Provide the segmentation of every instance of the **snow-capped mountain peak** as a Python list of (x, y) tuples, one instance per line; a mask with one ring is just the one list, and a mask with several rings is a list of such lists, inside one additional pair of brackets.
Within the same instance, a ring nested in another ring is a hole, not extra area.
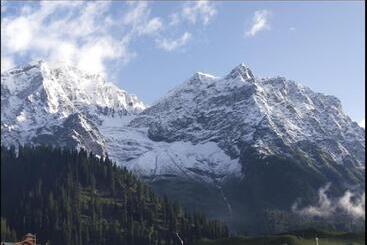
[(185, 90), (190, 89), (196, 89), (199, 87), (203, 87), (208, 86), (213, 83), (217, 81), (219, 78), (212, 75), (201, 72), (196, 72), (185, 82), (179, 85), (179, 86), (172, 90), (173, 91), (171, 92), (176, 91), (183, 89)]
[(313, 158), (307, 148), (311, 145), (325, 152), (338, 163), (352, 162), (353, 165), (363, 166), (365, 162), (363, 151), (365, 146), (364, 131), (344, 113), (339, 100), (333, 96), (317, 93), (306, 87), (282, 77), (277, 77), (262, 79), (255, 78), (250, 68), (242, 63), (222, 78), (197, 73), (190, 79), (179, 86), (132, 121), (130, 125), (137, 127), (149, 127), (149, 135), (152, 139), (169, 142), (180, 140), (192, 142), (195, 144), (214, 141), (228, 154), (233, 158), (238, 158), (247, 146), (252, 146), (267, 155), (271, 154), (288, 155), (290, 150), (302, 151), (309, 159)]
[[(238, 214), (250, 199), (256, 205), (268, 200), (275, 208), (288, 206), (306, 190), (317, 189), (323, 182), (330, 181), (342, 188), (360, 183), (364, 180), (365, 152), (365, 131), (349, 118), (343, 111), (340, 101), (336, 97), (314, 92), (306, 87), (282, 77), (256, 78), (248, 66), (241, 64), (221, 78), (200, 72), (196, 73), (148, 108), (136, 97), (110, 83), (101, 75), (86, 73), (66, 64), (51, 65), (46, 62), (40, 61), (25, 66), (12, 69), (1, 75), (1, 139), (3, 145), (34, 144), (48, 144), (72, 148), (83, 148), (101, 156), (107, 155), (118, 164), (126, 167), (148, 181), (163, 194), (182, 197), (190, 208), (194, 204), (215, 217), (219, 213)], [(292, 186), (293, 194), (284, 194), (284, 186)]]
[(254, 78), (253, 74), (251, 70), (248, 66), (243, 63), (241, 63), (241, 64), (234, 68), (225, 78), (226, 79), (234, 79), (241, 78), (244, 80), (250, 80), (254, 79)]
[(74, 67), (66, 65), (55, 66), (47, 63), (41, 60), (33, 62), (26, 66), (15, 68), (2, 74), (1, 86), (10, 94), (14, 94), (21, 93), (28, 98), (32, 97), (33, 90), (29, 88), (42, 89), (49, 102), (49, 106), (55, 110), (57, 106), (66, 103), (72, 103), (75, 107), (80, 107), (88, 105), (105, 108), (103, 107), (119, 110), (123, 109), (129, 112), (139, 112), (145, 109), (144, 104), (138, 100), (136, 96), (129, 96), (126, 91), (119, 89), (116, 85), (107, 82), (103, 76), (99, 74), (92, 74), (84, 72)]
[[(267, 155), (275, 154), (286, 155), (292, 151), (303, 152), (307, 157), (316, 161), (309, 149), (310, 145), (323, 151), (335, 161), (341, 164), (348, 162), (358, 166), (364, 166), (364, 131), (343, 112), (339, 100), (334, 97), (317, 93), (306, 87), (282, 77), (266, 78), (256, 78), (249, 67), (241, 63), (222, 78), (198, 72), (171, 91), (157, 102), (148, 108), (135, 96), (131, 96), (106, 80), (102, 75), (86, 73), (68, 65), (51, 65), (39, 60), (27, 66), (15, 68), (2, 74), (1, 82), (2, 92), (2, 140), (9, 144), (23, 144), (27, 142), (52, 142), (50, 135), (69, 133), (69, 139), (79, 145), (87, 148), (95, 142), (99, 142), (90, 148), (98, 154), (108, 153), (114, 160), (132, 166), (134, 161), (140, 167), (140, 157), (149, 153), (149, 159), (156, 154), (165, 155), (165, 165), (170, 166), (169, 160), (182, 142), (189, 151), (195, 151), (196, 145), (201, 145), (203, 150), (210, 143), (210, 149), (220, 149), (221, 159), (239, 159), (248, 147), (254, 147), (261, 153)], [(191, 152), (202, 159), (208, 153)], [(233, 165), (227, 169), (238, 170), (238, 166)], [(188, 158), (181, 158), (184, 165)], [(172, 142), (177, 142), (172, 149)], [(64, 128), (71, 127), (72, 131)]]
[[(115, 85), (106, 81), (102, 75), (86, 73), (77, 68), (64, 64), (51, 65), (41, 60), (11, 69), (1, 74), (1, 125), (3, 142), (10, 144), (23, 144), (36, 141), (41, 142), (64, 129), (65, 124), (83, 128), (91, 137), (90, 141), (99, 137), (98, 141), (101, 146), (97, 153), (102, 153), (102, 137), (95, 126), (101, 124), (106, 117), (120, 117), (137, 114), (146, 108), (136, 96), (131, 96), (125, 91), (120, 89)], [(70, 130), (69, 140), (75, 140), (80, 147), (90, 148), (82, 143), (81, 132)], [(79, 120), (67, 120), (77, 114)]]
[(215, 76), (201, 72), (197, 72), (188, 80), (193, 81), (212, 81), (218, 78), (215, 77)]

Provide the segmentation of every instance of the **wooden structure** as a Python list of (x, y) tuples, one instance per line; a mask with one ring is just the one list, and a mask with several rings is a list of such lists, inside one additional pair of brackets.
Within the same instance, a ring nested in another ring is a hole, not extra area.
[(1, 242), (1, 245), (37, 245), (36, 242), (36, 236), (30, 233), (28, 233), (23, 237), (22, 241), (18, 242)]

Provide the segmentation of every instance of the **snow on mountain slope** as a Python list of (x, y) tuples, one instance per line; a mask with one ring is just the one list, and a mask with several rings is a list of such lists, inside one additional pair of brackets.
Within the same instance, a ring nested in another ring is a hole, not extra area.
[(249, 147), (255, 147), (260, 154), (269, 155), (278, 154), (290, 157), (294, 149), (302, 153), (308, 158), (313, 159), (313, 154), (310, 150), (310, 145), (319, 148), (340, 164), (347, 163), (363, 168), (365, 163), (364, 154), (365, 148), (364, 131), (343, 112), (338, 98), (317, 93), (297, 83), (281, 77), (262, 79), (256, 78), (248, 67), (242, 64), (233, 69), (229, 74), (222, 78), (202, 73), (196, 73), (190, 79), (171, 91), (154, 105), (146, 109), (141, 101), (113, 85), (108, 83), (99, 75), (85, 73), (75, 68), (62, 65), (51, 66), (44, 62), (36, 62), (27, 66), (16, 68), (2, 74), (1, 83), (1, 117), (2, 142), (7, 145), (31, 143), (44, 144), (52, 144), (71, 147), (83, 147), (100, 155), (108, 154), (116, 162), (152, 179), (170, 176), (187, 176), (210, 181), (224, 180), (226, 176), (239, 175), (241, 171), (240, 156)]
[(37, 61), (29, 65), (12, 69), (1, 74), (1, 121), (2, 143), (8, 145), (13, 144), (40, 143), (76, 147), (82, 147), (100, 154), (105, 154), (105, 138), (100, 133), (97, 126), (102, 123), (103, 116), (118, 117), (138, 113), (146, 107), (136, 96), (131, 96), (114, 85), (106, 82), (102, 76), (83, 72), (75, 68), (64, 65), (52, 66), (42, 61)]
[(220, 148), (233, 159), (240, 157), (242, 151), (249, 146), (253, 146), (261, 153), (266, 155), (277, 154), (285, 155), (290, 154), (287, 147), (303, 152), (307, 158), (312, 158), (312, 154), (307, 150), (310, 144), (314, 145), (329, 155), (337, 162), (342, 164), (347, 162), (359, 167), (364, 167), (365, 161), (364, 155), (365, 147), (364, 130), (349, 118), (342, 110), (340, 101), (335, 97), (313, 92), (312, 90), (297, 83), (281, 77), (262, 79), (255, 78), (248, 67), (242, 64), (235, 68), (225, 78), (220, 78), (200, 73), (195, 74), (192, 78), (172, 91), (154, 105), (148, 108), (140, 114), (131, 122), (130, 126), (148, 128), (148, 134), (151, 139), (164, 142), (187, 141), (196, 144), (210, 142), (216, 142)]
[(147, 128), (136, 128), (128, 126), (129, 122), (135, 119), (137, 115), (124, 117), (122, 121), (120, 118), (113, 119), (109, 118), (103, 121), (99, 128), (100, 132), (105, 136), (107, 151), (110, 158), (123, 165), (137, 174), (152, 180), (162, 178), (179, 176), (193, 180), (211, 183), (215, 181), (222, 182), (226, 177), (235, 176), (239, 177), (241, 172), (241, 167), (237, 159), (231, 159), (215, 142), (208, 142), (201, 144), (196, 144), (186, 141), (177, 141), (172, 143), (155, 141), (149, 138)]
[(34, 144), (48, 144), (73, 148), (83, 148), (102, 156), (106, 155), (120, 165), (128, 168), (150, 183), (156, 191), (182, 203), (187, 208), (201, 210), (213, 218), (225, 220), (235, 229), (267, 227), (267, 216), (259, 216), (264, 211), (283, 212), (287, 216), (293, 203), (300, 198), (310, 202), (320, 187), (329, 182), (335, 187), (333, 196), (351, 187), (364, 192), (365, 140), (365, 130), (343, 112), (340, 101), (335, 97), (322, 94), (282, 77), (256, 78), (248, 67), (242, 64), (236, 67), (224, 77), (218, 77), (198, 72), (171, 91), (150, 107), (146, 108), (140, 100), (104, 80), (102, 76), (86, 73), (75, 68), (63, 65), (52, 66), (44, 62), (36, 62), (29, 65), (12, 69), (1, 74), (1, 140), (3, 145)]
[(189, 142), (177, 142), (173, 144), (153, 141), (148, 137), (147, 128), (136, 128), (127, 126), (146, 106), (134, 96), (130, 96), (126, 92), (107, 82), (99, 75), (85, 73), (75, 68), (61, 65), (53, 66), (41, 61), (26, 66), (15, 68), (3, 74), (1, 83), (2, 91), (1, 97), (2, 101), (2, 143), (6, 145), (14, 145), (30, 143), (39, 144), (47, 144), (78, 148), (83, 147), (99, 155), (107, 155), (113, 160), (144, 176), (149, 176), (153, 178), (164, 176), (184, 175), (191, 178), (201, 179), (205, 181), (213, 181), (207, 175), (218, 181), (229, 175), (238, 175), (240, 168), (238, 160), (232, 160), (213, 142), (195, 145)]

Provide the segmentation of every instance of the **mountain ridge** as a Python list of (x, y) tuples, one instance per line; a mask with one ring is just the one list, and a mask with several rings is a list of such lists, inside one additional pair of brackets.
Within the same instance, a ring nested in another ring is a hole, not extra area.
[[(2, 91), (1, 95), (2, 101), (2, 130), (7, 136), (1, 138), (7, 144), (23, 144), (34, 141), (41, 141), (62, 128), (64, 123), (72, 121), (73, 114), (77, 114), (80, 119), (77, 124), (88, 131), (96, 124), (100, 123), (100, 115), (116, 114), (120, 115), (133, 114), (137, 113), (145, 108), (144, 104), (138, 100), (136, 96), (130, 96), (125, 91), (121, 90), (114, 85), (106, 82), (102, 76), (98, 75), (85, 73), (74, 67), (64, 65), (55, 67), (49, 66), (45, 61), (38, 61), (19, 68), (15, 68), (2, 74), (2, 80), (1, 85)], [(99, 147), (93, 147), (95, 153), (102, 155), (106, 153), (103, 148), (103, 140), (99, 139)], [(71, 132), (68, 139), (76, 143), (81, 140), (75, 132)], [(40, 131), (44, 131), (42, 139), (39, 139)], [(94, 130), (93, 135), (100, 134)], [(89, 149), (85, 144), (80, 146)], [(90, 135), (89, 139), (97, 138)], [(14, 134), (13, 131), (19, 131)]]
[[(344, 113), (340, 102), (336, 97), (315, 92), (309, 88), (283, 77), (259, 78), (254, 75), (250, 68), (242, 63), (222, 78), (199, 72), (173, 89), (151, 106), (147, 107), (137, 98), (114, 86), (108, 86), (102, 77), (89, 75), (72, 68), (51, 68), (41, 61), (39, 66), (25, 66), (2, 74), (2, 119), (1, 124), (2, 144), (7, 145), (20, 143), (47, 144), (73, 148), (83, 148), (101, 156), (106, 156), (137, 174), (159, 192), (182, 202), (187, 207), (207, 212), (209, 216), (227, 221), (237, 230), (243, 230), (243, 222), (250, 222), (255, 216), (246, 221), (236, 220), (237, 216), (245, 215), (251, 217), (254, 203), (261, 203), (258, 208), (284, 211), (291, 209), (292, 204), (299, 198), (304, 198), (309, 203), (316, 200), (320, 188), (329, 182), (333, 184), (333, 195), (338, 196), (351, 187), (363, 190), (365, 159), (365, 130)], [(42, 93), (28, 93), (24, 87), (18, 85), (19, 91), (7, 85), (12, 82), (26, 81), (37, 89), (40, 82), (48, 84), (53, 88)], [(296, 189), (287, 195), (280, 193), (285, 186), (292, 186)], [(273, 186), (273, 192), (266, 192), (267, 185)], [(256, 189), (268, 195), (255, 194)], [(290, 179), (283, 181), (278, 181), (285, 176)], [(245, 198), (252, 196), (252, 202)]]

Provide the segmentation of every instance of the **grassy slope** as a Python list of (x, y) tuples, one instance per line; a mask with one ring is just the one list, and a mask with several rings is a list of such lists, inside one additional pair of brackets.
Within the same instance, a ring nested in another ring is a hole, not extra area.
[[(280, 245), (284, 244), (291, 245), (315, 245), (315, 238), (314, 234), (297, 232), (290, 234), (284, 234), (269, 236), (248, 238), (246, 237), (240, 237), (224, 239), (215, 241), (211, 241), (207, 240), (198, 242), (194, 245)], [(365, 234), (339, 233), (328, 233), (322, 232), (318, 234), (319, 240), (319, 245), (365, 245)]]

